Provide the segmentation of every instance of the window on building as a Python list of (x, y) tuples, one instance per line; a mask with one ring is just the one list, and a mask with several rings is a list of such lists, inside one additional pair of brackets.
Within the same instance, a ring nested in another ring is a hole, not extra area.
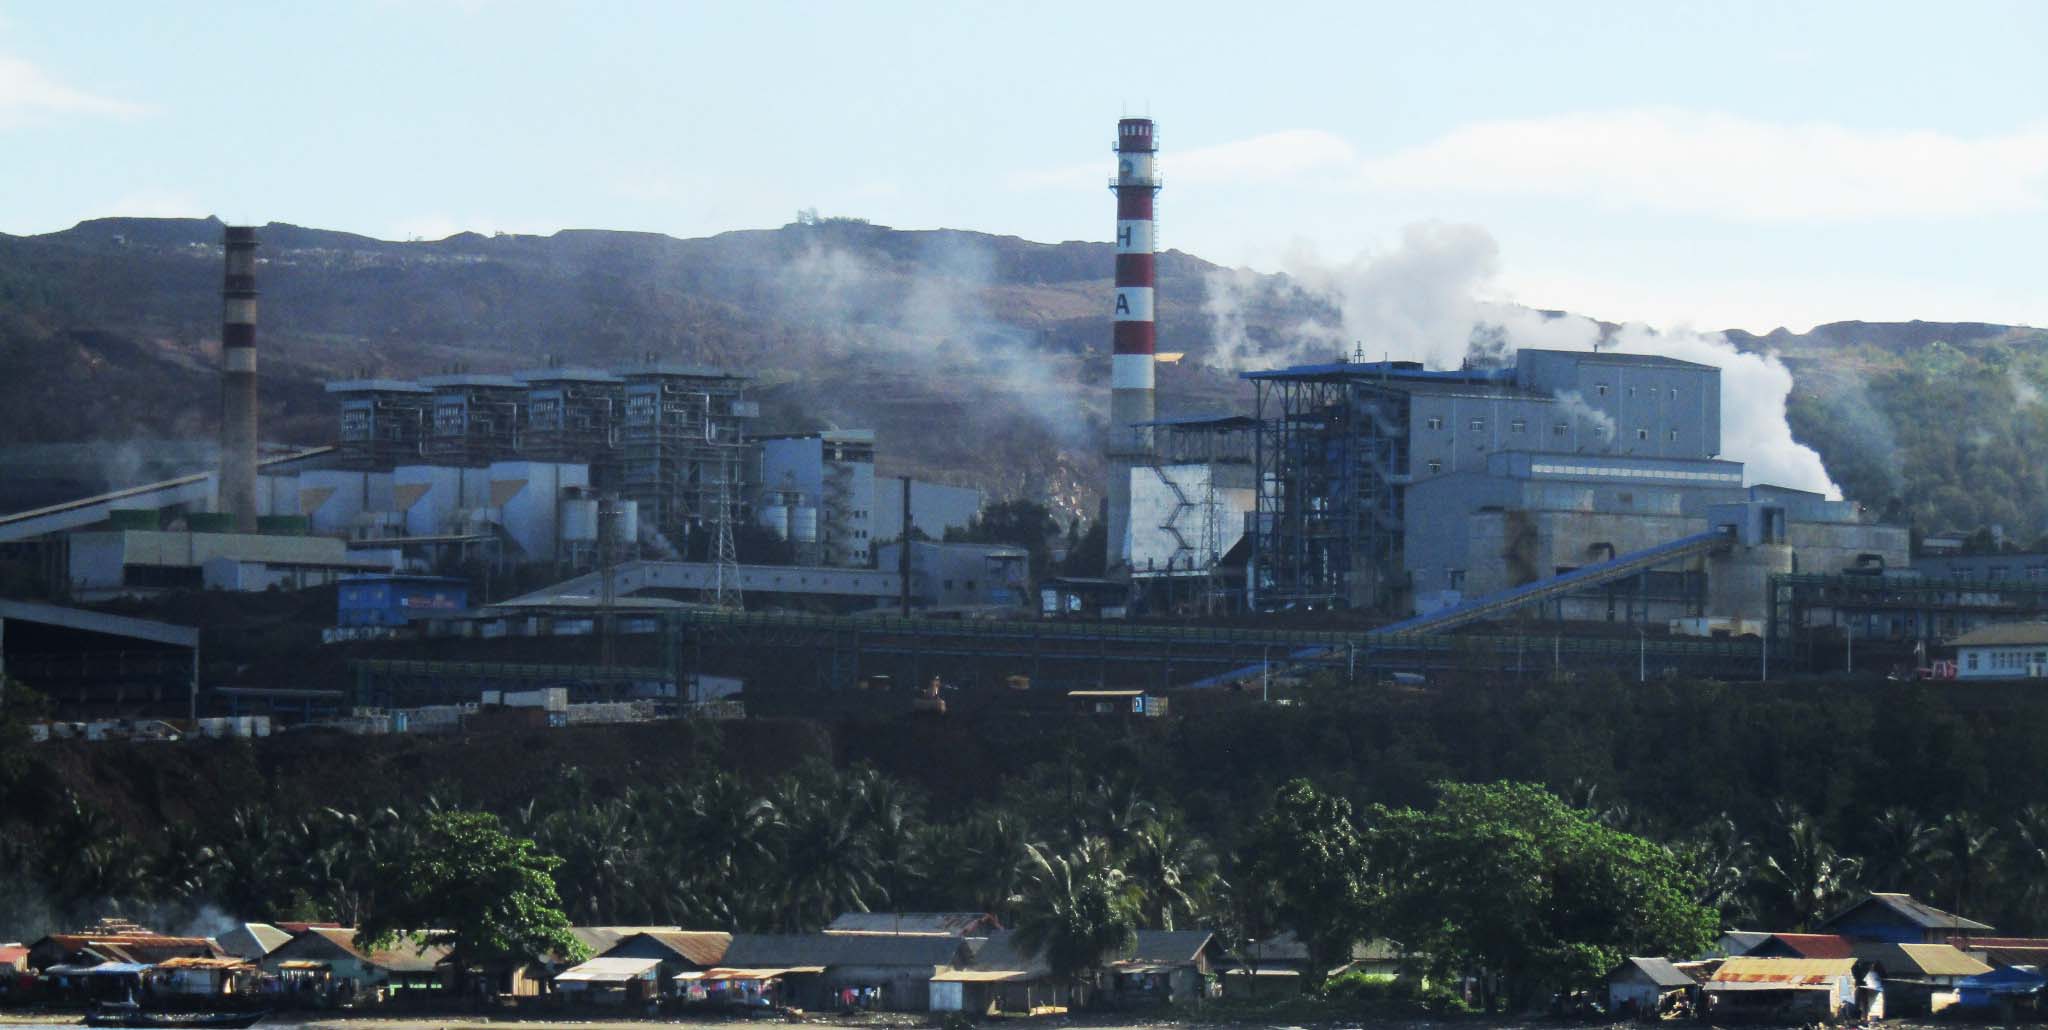
[(1510, 427), (1510, 432), (1519, 434), (1526, 430), (1526, 419), (1518, 418), (1511, 420)]
[(951, 579), (947, 579), (943, 580), (943, 588), (951, 591), (954, 587), (954, 581)]
[(1595, 387), (1597, 394), (1603, 396), (1607, 395), (1609, 391), (1608, 384), (1602, 383), (1598, 383)]
[(1450, 589), (1455, 590), (1462, 589), (1465, 579), (1465, 570), (1457, 569), (1448, 570), (1449, 585)]
[(1676, 428), (1668, 430), (1667, 437), (1669, 441), (1676, 442), (1679, 437), (1679, 432)]
[(1639, 428), (1637, 432), (1637, 438), (1641, 441), (1646, 441), (1649, 437), (1649, 431), (1645, 428)]
[(1965, 656), (1965, 665), (1967, 669), (1973, 671), (1977, 670), (1979, 661), (1978, 652), (1974, 651), (1968, 651)]
[(1636, 396), (1636, 387), (1632, 386), (1627, 386), (1625, 395), (1632, 398)]
[(1481, 432), (1485, 430), (1485, 418), (1473, 418), (1469, 420), (1469, 429), (1474, 432)]
[(1435, 460), (1427, 462), (1427, 471), (1431, 474), (1436, 474), (1442, 472), (1442, 462)]
[(1669, 389), (1669, 398), (1672, 400), (1678, 400), (1679, 390), (1674, 387)]
[(1441, 430), (1444, 426), (1444, 419), (1440, 416), (1430, 416), (1426, 422), (1428, 430)]
[(1563, 437), (1567, 435), (1569, 430), (1569, 425), (1565, 422), (1556, 422), (1553, 427), (1553, 436), (1558, 437)]

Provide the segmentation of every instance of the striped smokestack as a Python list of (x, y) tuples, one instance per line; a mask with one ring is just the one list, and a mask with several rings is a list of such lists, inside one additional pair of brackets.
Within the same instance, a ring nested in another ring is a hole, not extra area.
[(253, 533), (257, 527), (257, 357), (256, 346), (257, 292), (255, 288), (256, 230), (252, 227), (227, 226), (224, 231), (225, 259), (223, 289), (222, 366), (222, 397), (217, 509), (233, 516), (238, 529)]
[(1108, 493), (1107, 567), (1114, 572), (1127, 566), (1130, 542), (1131, 468), (1151, 454), (1152, 430), (1133, 427), (1155, 419), (1154, 367), (1155, 351), (1154, 197), (1160, 186), (1153, 163), (1157, 147), (1153, 121), (1148, 118), (1126, 118), (1119, 121), (1116, 148), (1118, 172), (1110, 184), (1117, 197), (1117, 219), (1109, 458), (1111, 480)]

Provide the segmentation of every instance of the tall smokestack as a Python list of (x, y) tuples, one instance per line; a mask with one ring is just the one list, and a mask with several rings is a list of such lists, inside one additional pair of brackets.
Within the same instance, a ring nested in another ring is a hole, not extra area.
[(1154, 197), (1160, 186), (1153, 163), (1157, 147), (1153, 121), (1148, 118), (1126, 118), (1119, 121), (1116, 145), (1118, 172), (1110, 184), (1117, 197), (1117, 226), (1109, 458), (1111, 480), (1108, 493), (1107, 568), (1115, 572), (1126, 566), (1129, 550), (1132, 467), (1150, 456), (1152, 430), (1132, 426), (1152, 421), (1156, 415), (1154, 385), (1155, 342)]
[(222, 397), (217, 509), (233, 515), (237, 528), (250, 533), (257, 529), (257, 356), (256, 345), (257, 297), (255, 278), (256, 230), (252, 227), (227, 226), (224, 231), (225, 262), (223, 287), (222, 366)]

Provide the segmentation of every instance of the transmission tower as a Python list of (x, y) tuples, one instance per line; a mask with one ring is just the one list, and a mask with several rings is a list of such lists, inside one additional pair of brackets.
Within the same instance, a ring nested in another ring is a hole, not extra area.
[(733, 529), (734, 503), (734, 477), (737, 472), (737, 464), (734, 460), (735, 447), (721, 449), (719, 490), (717, 498), (714, 584), (710, 603), (722, 609), (739, 610), (743, 608), (743, 602)]

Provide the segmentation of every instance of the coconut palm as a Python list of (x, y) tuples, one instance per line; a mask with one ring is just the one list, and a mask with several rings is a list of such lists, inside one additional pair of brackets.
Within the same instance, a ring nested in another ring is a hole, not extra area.
[(1724, 926), (1742, 925), (1755, 916), (1754, 907), (1744, 890), (1755, 863), (1755, 848), (1725, 811), (1704, 823), (1673, 848), (1701, 875), (1700, 886), (1694, 900), (1721, 913)]
[(1942, 896), (1947, 899), (1953, 912), (1964, 916), (1977, 890), (1994, 870), (1997, 844), (1997, 829), (1970, 812), (1959, 811), (1948, 814), (1939, 825), (1935, 867), (1939, 870), (1942, 882)]
[(2008, 845), (2009, 881), (2012, 887), (2011, 901), (2022, 924), (2039, 931), (2048, 921), (2048, 806), (2037, 804), (2024, 807), (2015, 816)]
[(1871, 890), (1911, 893), (1923, 887), (1936, 850), (1938, 831), (1907, 808), (1893, 807), (1885, 810), (1870, 824), (1870, 842), (1864, 854), (1864, 877)]
[(866, 911), (887, 898), (877, 876), (878, 864), (873, 843), (839, 794), (817, 790), (800, 778), (788, 778), (778, 790), (776, 806), (782, 816), (778, 837), (779, 889), (775, 895), (779, 929), (797, 932), (819, 928), (843, 910)]
[(1201, 840), (1187, 834), (1176, 815), (1150, 821), (1138, 830), (1127, 851), (1125, 870), (1140, 900), (1140, 910), (1148, 926), (1169, 930), (1176, 926), (1176, 914), (1189, 921), (1205, 908), (1217, 880), (1215, 856)]
[(1759, 873), (1760, 891), (1767, 903), (1766, 909), (1778, 912), (1786, 924), (1798, 930), (1807, 930), (1842, 900), (1861, 867), (1856, 860), (1839, 854), (1812, 820), (1794, 806), (1782, 805), (1777, 809), (1782, 830), (1776, 848), (1766, 856)]
[(1052, 973), (1072, 984), (1090, 981), (1103, 963), (1135, 945), (1138, 915), (1138, 899), (1123, 871), (1112, 864), (1109, 846), (1098, 838), (1086, 838), (1064, 853), (1039, 845), (1027, 845), (1030, 872), (1024, 889), (1015, 900), (1018, 912), (1016, 938), (1025, 952), (1042, 955)]

